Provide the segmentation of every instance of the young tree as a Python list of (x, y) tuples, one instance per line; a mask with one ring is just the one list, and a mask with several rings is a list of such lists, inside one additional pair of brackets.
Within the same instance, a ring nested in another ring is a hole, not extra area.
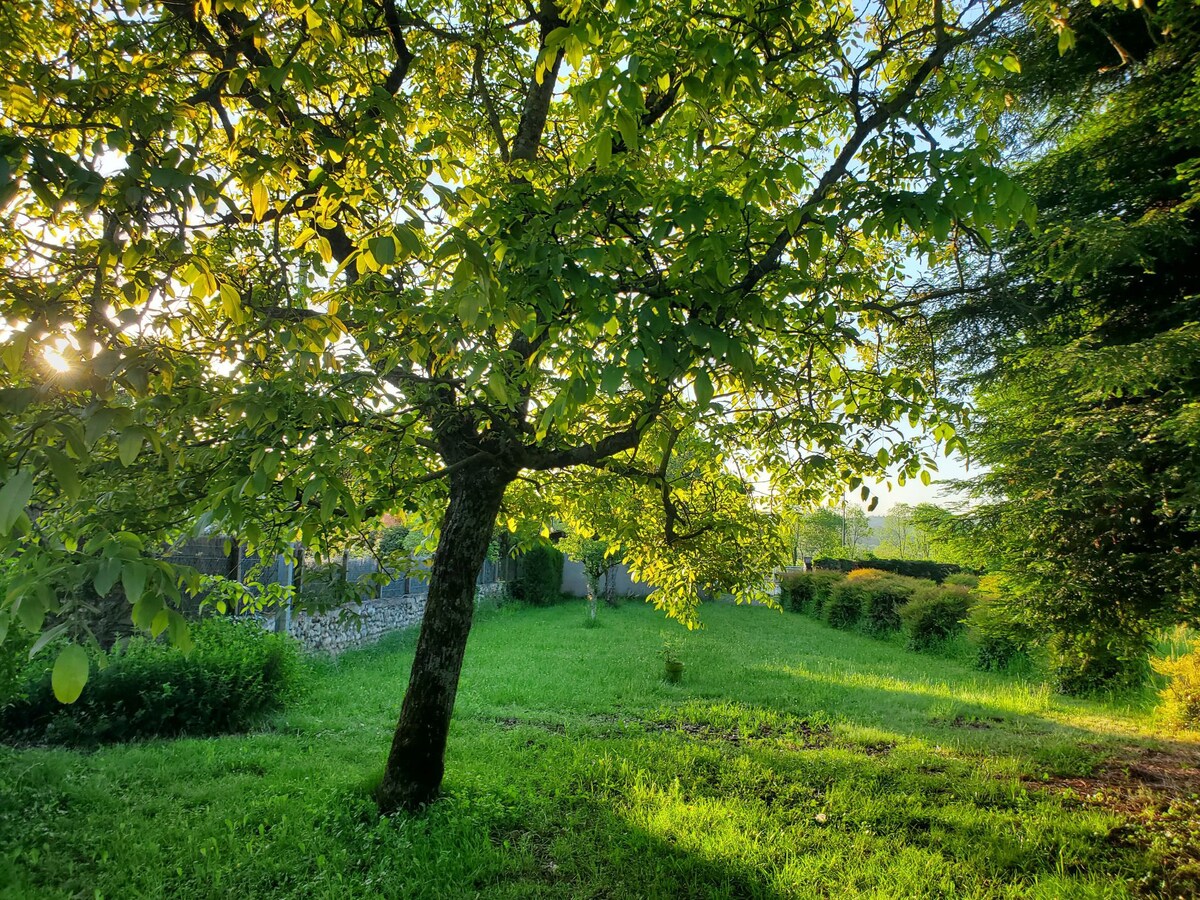
[(784, 518), (788, 541), (793, 565), (797, 565), (805, 558), (819, 555), (828, 556), (838, 554), (842, 545), (842, 518), (839, 512), (827, 507), (822, 507), (814, 510), (805, 511), (791, 510)]
[[(384, 811), (421, 806), (436, 795), (480, 567), (499, 511), (519, 517), (514, 481), (578, 469), (639, 485), (659, 506), (630, 508), (623, 545), (635, 573), (663, 572), (659, 600), (686, 616), (713, 566), (667, 567), (670, 553), (691, 559), (712, 529), (690, 518), (669, 474), (679, 434), (695, 434), (717, 449), (705, 465), (770, 474), (792, 503), (857, 474), (918, 473), (924, 461), (914, 445), (880, 429), (898, 418), (933, 425), (945, 445), (958, 442), (928, 372), (882, 353), (904, 255), (937, 253), (953, 223), (981, 228), (1022, 214), (1024, 196), (956, 122), (965, 110), (1003, 104), (997, 78), (1009, 59), (970, 51), (1015, 8), (1050, 14), (1050, 0), (910, 3), (664, 4), (538, 0), (437, 4), (424, 0), (169, 0), (141, 4), (35, 2), (0, 7), (0, 169), (3, 373), (0, 527), (17, 559), (3, 615), (79, 637), (65, 586), (90, 580), (103, 596), (120, 580), (138, 626), (184, 634), (176, 603), (183, 574), (154, 557), (160, 541), (202, 518), (265, 552), (297, 539), (317, 550), (400, 506), (432, 523), (438, 536), (423, 627), (379, 797)], [(87, 673), (75, 646), (60, 657), (61, 683), (77, 691)], [(745, 591), (757, 582), (743, 571), (729, 583)]]
[(587, 589), (588, 618), (591, 623), (596, 622), (598, 600), (600, 595), (600, 581), (609, 570), (610, 564), (607, 554), (610, 545), (603, 541), (573, 533), (559, 542), (559, 548), (570, 558), (580, 563), (583, 568)]

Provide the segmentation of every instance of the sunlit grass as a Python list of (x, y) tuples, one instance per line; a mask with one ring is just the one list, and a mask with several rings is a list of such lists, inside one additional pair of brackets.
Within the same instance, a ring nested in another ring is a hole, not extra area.
[[(1117, 747), (1154, 740), (1137, 708), (1064, 700), (1036, 683), (980, 673), (954, 660), (927, 657), (763, 608), (706, 607), (704, 631), (688, 635), (639, 603), (601, 612), (601, 628), (584, 629), (582, 605), (498, 612), (482, 617), (471, 640), (452, 731), (445, 799), (420, 818), (377, 819), (369, 795), (381, 767), (411, 661), (412, 635), (314, 667), (308, 696), (261, 733), (204, 740), (158, 741), (83, 754), (57, 750), (0, 750), (0, 897), (844, 897), (1120, 897), (1150, 863), (1105, 840), (1118, 820), (1108, 812), (1024, 787), (1028, 779), (1084, 773)], [(661, 681), (663, 632), (681, 637), (685, 676), (679, 687)]]

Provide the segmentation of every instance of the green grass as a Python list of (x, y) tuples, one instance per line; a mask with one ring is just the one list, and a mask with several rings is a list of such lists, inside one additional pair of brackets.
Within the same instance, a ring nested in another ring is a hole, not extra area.
[(706, 607), (706, 629), (683, 637), (684, 681), (677, 687), (662, 682), (661, 633), (684, 631), (641, 604), (601, 610), (601, 628), (584, 628), (583, 604), (483, 615), (471, 639), (450, 741), (445, 797), (422, 817), (377, 818), (369, 794), (380, 773), (411, 661), (412, 634), (315, 666), (308, 696), (258, 734), (124, 745), (93, 752), (0, 749), (0, 897), (492, 897), (1121, 897), (1153, 862), (1106, 839), (1119, 820), (1103, 809), (1057, 793), (1025, 789), (1022, 780), (1082, 774), (1119, 747), (1156, 741), (1136, 709), (1058, 698), (1039, 685), (973, 671), (956, 661), (926, 657), (764, 608)]

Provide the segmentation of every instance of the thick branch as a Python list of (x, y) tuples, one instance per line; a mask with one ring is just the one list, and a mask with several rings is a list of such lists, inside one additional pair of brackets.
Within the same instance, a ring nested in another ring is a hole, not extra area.
[[(546, 66), (539, 82), (536, 71), (530, 77), (526, 98), (517, 133), (512, 144), (510, 159), (533, 161), (538, 152), (564, 51), (559, 49), (555, 54), (551, 64)], [(546, 39), (552, 31), (567, 24), (560, 15), (554, 0), (542, 0), (538, 18), (540, 26), (539, 58), (545, 50)]]

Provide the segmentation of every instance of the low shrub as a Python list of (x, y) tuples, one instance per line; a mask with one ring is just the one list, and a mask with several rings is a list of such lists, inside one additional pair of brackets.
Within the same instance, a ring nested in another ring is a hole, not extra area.
[(552, 604), (561, 599), (561, 593), (564, 557), (559, 549), (547, 544), (538, 544), (527, 551), (520, 557), (517, 578), (510, 583), (510, 591), (513, 597), (531, 605), (544, 606)]
[(900, 610), (918, 590), (926, 586), (932, 586), (932, 582), (881, 573), (878, 577), (858, 579), (862, 598), (862, 610), (860, 626), (866, 633), (875, 636), (883, 636), (899, 630), (901, 626)]
[(790, 611), (819, 616), (830, 597), (834, 585), (843, 579), (839, 572), (795, 572), (785, 575), (781, 584), (781, 604)]
[(1023, 660), (1028, 661), (1030, 650), (1036, 642), (1037, 634), (1019, 607), (1001, 595), (987, 591), (977, 591), (967, 618), (968, 639), (974, 650), (975, 666), (986, 671), (1006, 671)]
[(54, 655), (49, 649), (40, 659), (42, 671), (15, 699), (0, 708), (0, 733), (6, 737), (82, 745), (160, 736), (203, 735), (245, 730), (268, 712), (279, 708), (298, 691), (300, 663), (297, 645), (287, 637), (266, 632), (258, 624), (215, 617), (191, 625), (194, 648), (187, 654), (164, 642), (137, 636), (105, 657), (93, 659), (91, 676), (80, 699), (65, 707), (53, 695), (47, 670)]
[(900, 610), (900, 616), (909, 649), (920, 651), (928, 650), (948, 640), (961, 632), (964, 626), (963, 622), (970, 605), (970, 593), (963, 587), (953, 587), (928, 586), (915, 591), (911, 598)]
[(35, 636), (25, 631), (19, 624), (9, 626), (6, 636), (0, 642), (0, 708), (20, 696), (25, 682), (25, 670), (28, 664), (28, 653), (35, 640)]
[(1128, 690), (1143, 684), (1149, 673), (1149, 641), (1144, 634), (1096, 631), (1091, 633), (1057, 634), (1051, 645), (1051, 678), (1059, 692), (1073, 696), (1082, 696)]
[(867, 580), (854, 580), (847, 578), (841, 580), (833, 586), (829, 600), (825, 607), (824, 616), (827, 623), (833, 627), (845, 629), (855, 626), (862, 616)]
[(1159, 693), (1161, 701), (1159, 711), (1165, 722), (1176, 727), (1194, 729), (1200, 728), (1200, 642), (1194, 642), (1189, 652), (1176, 658), (1152, 660), (1153, 670), (1168, 678), (1169, 682)]

